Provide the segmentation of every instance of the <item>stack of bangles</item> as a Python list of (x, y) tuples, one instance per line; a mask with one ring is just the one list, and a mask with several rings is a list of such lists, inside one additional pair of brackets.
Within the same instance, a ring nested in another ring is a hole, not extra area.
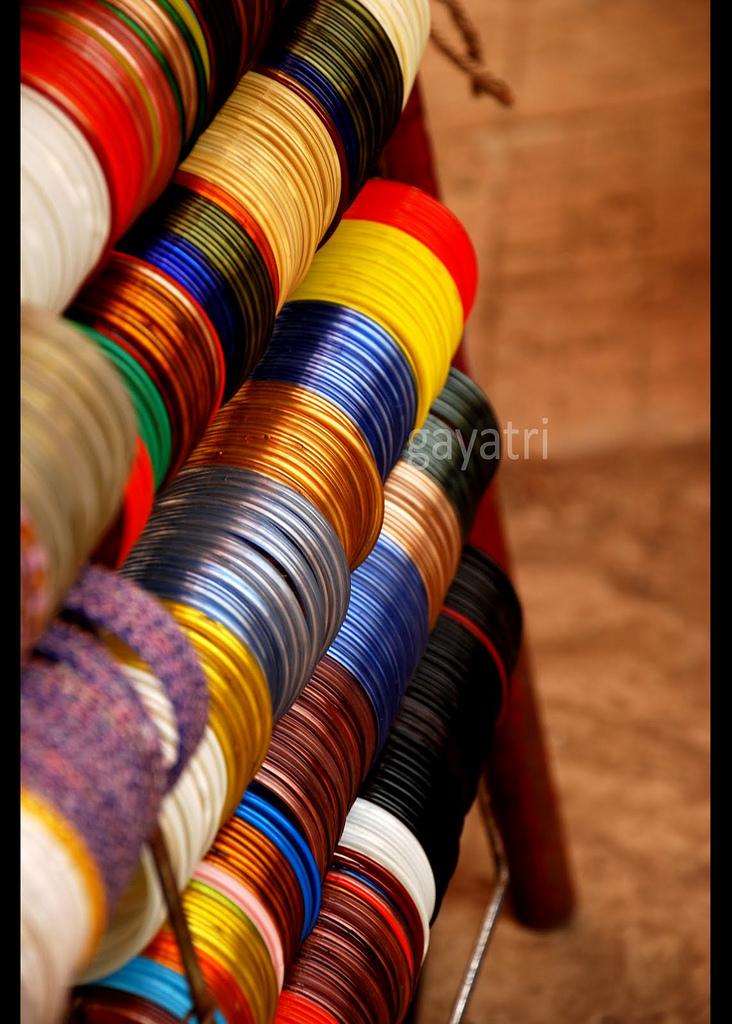
[[(192, 901), (194, 946), (205, 952), (201, 967), (226, 1021), (246, 1018), (234, 1015), (219, 974), (226, 959), (212, 950), (208, 921), (221, 921), (222, 906), (228, 906), (232, 929), (240, 913), (254, 923), (269, 953), (273, 973), (252, 1004), (252, 978), (239, 978), (239, 989), (255, 1021), (269, 1021), (266, 1011), (273, 983), (278, 1013), (309, 999), (299, 981), (288, 987), (288, 972), (301, 963), (301, 952), (311, 948), (332, 914), (348, 931), (370, 914), (369, 941), (392, 952), (387, 957), (388, 970), (410, 980), (406, 987), (392, 977), (401, 995), (394, 1006), (391, 997), (373, 994), (374, 1004), (367, 1003), (364, 1020), (396, 1021), (405, 1010), (427, 948), (429, 928), (438, 897), (434, 871), (420, 835), (380, 806), (365, 824), (378, 838), (364, 838), (356, 820), (364, 780), (382, 763), (409, 684), (428, 645), (429, 615), (428, 586), (406, 548), (386, 533), (386, 524), (373, 550), (351, 576), (351, 596), (346, 619), (300, 695), (274, 727), (269, 750), (234, 815), (225, 823), (196, 869), (184, 896), (185, 907)], [(81, 992), (90, 1007), (116, 1006), (115, 993), (135, 994), (139, 1013), (146, 1002), (171, 1008), (172, 995), (162, 996), (168, 984), (182, 998), (185, 979), (172, 932), (165, 926), (135, 958), (104, 977), (90, 977)], [(469, 396), (477, 422), (488, 422), (493, 413), (477, 386), (452, 369), (437, 403), (447, 423)], [(402, 534), (412, 530), (424, 535), (435, 506), (418, 483), (407, 501), (407, 477), (398, 493)], [(448, 488), (440, 491), (445, 508), (449, 508), (459, 554), (462, 532), (470, 527), (451, 503)], [(445, 601), (456, 567), (443, 563), (442, 591), (433, 596), (439, 609)], [(458, 473), (464, 457), (455, 443), (452, 473)], [(437, 761), (450, 747), (442, 737), (435, 741)], [(249, 928), (232, 932), (231, 940), (248, 942)], [(312, 976), (327, 978), (319, 959)], [(388, 522), (390, 476), (385, 489)], [(481, 479), (474, 467), (468, 470), (471, 479)], [(408, 447), (397, 465), (407, 464)], [(437, 458), (428, 442), (425, 455)], [(420, 469), (415, 479), (431, 479)], [(384, 920), (394, 929), (384, 935)], [(388, 835), (392, 854), (384, 853)], [(381, 974), (377, 989), (388, 983)], [(212, 954), (219, 968), (208, 965)], [(488, 480), (496, 467), (483, 472)]]
[(168, 185), (176, 168), (228, 98), (243, 74), (255, 64), (278, 18), (280, 4), (256, 0), (165, 0), (164, 4), (142, 0), (23, 0), (20, 11), (21, 133), (21, 298), (60, 313), (103, 261), (110, 248)]
[(370, 176), (408, 98), (430, 33), (429, 0), (51, 0), (21, 4), (23, 238), (21, 579), (23, 907), (23, 1024), (59, 1024), (71, 986), (90, 1024), (167, 1024), (195, 1013), (184, 961), (157, 874), (151, 837), (161, 834), (217, 1024), (400, 1024), (408, 1012), (437, 912), (456, 863), (462, 825), (507, 694), (520, 640), (521, 608), (501, 567), (466, 544), (477, 508), (498, 467), (497, 420), (480, 388), (451, 366), (475, 299), (478, 267), (467, 231), (442, 204), (414, 187)]
[(138, 432), (134, 405), (119, 375), (100, 351), (72, 324), (45, 310), (25, 305), (21, 307), (20, 395), (21, 399), (21, 657), (25, 659), (61, 605), (66, 592), (123, 510), (136, 480), (138, 458), (145, 451)]
[[(352, 730), (335, 756), (323, 799), (340, 789), (330, 835), (317, 851), (316, 877), (322, 876), (343, 819), (375, 751), (381, 747), (457, 563), (464, 526), (447, 492), (421, 471), (407, 465), (406, 454), (417, 420), (421, 389), (411, 367), (416, 360), (447, 384), (455, 376), (448, 363), (462, 332), (464, 308), (453, 273), (415, 234), (442, 218), (468, 267), (474, 256), (466, 235), (443, 206), (404, 185), (396, 187), (412, 210), (412, 234), (376, 221), (369, 237), (352, 242), (354, 267), (378, 268), (380, 231), (386, 235), (391, 268), (399, 267), (394, 234), (405, 235), (404, 260), (422, 259), (422, 277), (414, 277), (415, 294), (433, 292), (433, 347), (417, 345), (418, 324), (404, 318), (397, 334), (392, 313), (379, 313), (377, 292), (359, 293), (357, 278), (338, 306), (313, 285), (307, 299), (289, 302), (278, 322), (270, 348), (253, 377), (217, 415), (183, 468), (160, 494), (142, 533), (119, 572), (155, 596), (174, 618), (196, 652), (207, 681), (210, 703), (207, 758), (199, 758), (164, 803), (159, 823), (176, 849), (176, 876), (182, 889), (207, 851), (217, 828), (230, 820), (265, 757), (271, 733), (327, 659), (332, 666), (322, 711), (333, 705), (333, 691), (358, 679)], [(119, 902), (94, 959), (81, 975), (89, 982), (118, 968), (152, 939), (166, 914), (149, 852), (144, 848), (135, 877)], [(188, 792), (205, 791), (205, 813), (186, 813)], [(312, 272), (346, 227), (362, 223), (356, 218), (343, 223), (317, 255)], [(441, 555), (434, 566), (424, 554), (436, 547)], [(434, 282), (440, 283), (445, 313), (435, 297)], [(381, 644), (383, 661), (375, 661), (371, 650)], [(397, 215), (396, 189), (390, 189), (392, 208)], [(437, 534), (427, 523), (436, 516)], [(315, 320), (323, 330), (307, 329)]]
[(275, 1019), (277, 1024), (296, 1024), (308, 1020), (340, 1024), (401, 1024), (412, 1000), (428, 944), (428, 936), (457, 863), (464, 818), (475, 797), (481, 770), (507, 697), (507, 681), (516, 661), (521, 631), (521, 608), (504, 570), (476, 548), (466, 547), (461, 564), (416, 672), (409, 683), (384, 748), (373, 765), (348, 816), (323, 884), (321, 910), (316, 925), (287, 971)]
[[(172, 617), (152, 595), (103, 567), (87, 567), (65, 596), (62, 611), (45, 630), (23, 665), (21, 677), (21, 1005), (23, 1022), (44, 1024), (60, 1017), (68, 988), (99, 947), (108, 917), (131, 882), (141, 847), (154, 827), (166, 794), (173, 790), (203, 750), (209, 703), (205, 677), (194, 651)], [(140, 666), (138, 675), (128, 674), (128, 662)]]

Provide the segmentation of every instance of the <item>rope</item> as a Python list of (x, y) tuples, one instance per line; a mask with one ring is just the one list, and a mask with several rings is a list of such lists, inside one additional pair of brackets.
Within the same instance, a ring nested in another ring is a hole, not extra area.
[(466, 52), (462, 53), (438, 30), (432, 27), (430, 33), (431, 42), (461, 70), (470, 78), (473, 95), (490, 94), (504, 106), (512, 106), (515, 99), (511, 85), (493, 73), (485, 66), (480, 37), (469, 16), (458, 0), (434, 0), (444, 4), (450, 13), (451, 19), (463, 38)]

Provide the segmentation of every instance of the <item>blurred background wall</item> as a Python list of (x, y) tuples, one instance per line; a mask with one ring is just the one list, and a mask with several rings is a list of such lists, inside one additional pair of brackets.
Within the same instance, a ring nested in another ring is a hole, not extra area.
[[(524, 606), (528, 645), (579, 898), (572, 923), (554, 932), (529, 931), (503, 912), (465, 1019), (474, 1024), (700, 1024), (709, 1020), (709, 178), (709, 0), (461, 0), (481, 36), (488, 67), (510, 83), (517, 99), (512, 109), (471, 93), (468, 79), (432, 45), (421, 68), (421, 87), (443, 198), (467, 226), (478, 253), (482, 283), (468, 330), (469, 361), (504, 426), (517, 429), (513, 461), (504, 457), (497, 480), (517, 586)], [(491, 888), (492, 866), (479, 815), (473, 812), (466, 823), (459, 866), (435, 927), (423, 977), (417, 1024), (445, 1024)], [(446, 8), (434, 2), (434, 26), (459, 44)]]

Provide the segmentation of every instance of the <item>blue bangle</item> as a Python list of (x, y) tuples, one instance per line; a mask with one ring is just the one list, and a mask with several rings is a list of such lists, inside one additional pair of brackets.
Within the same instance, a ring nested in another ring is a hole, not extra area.
[(266, 798), (266, 790), (256, 791), (249, 787), (234, 814), (257, 828), (278, 846), (292, 866), (302, 890), (304, 909), (304, 920), (300, 943), (309, 935), (316, 922), (320, 908), (322, 885), (319, 871), (311, 850), (298, 828)]
[[(196, 1020), (189, 986), (185, 976), (155, 961), (138, 955), (115, 972), (95, 981), (94, 985), (127, 992), (152, 1001), (182, 1020), (190, 1014), (191, 1023)], [(215, 1024), (229, 1024), (218, 1008), (214, 1013)]]

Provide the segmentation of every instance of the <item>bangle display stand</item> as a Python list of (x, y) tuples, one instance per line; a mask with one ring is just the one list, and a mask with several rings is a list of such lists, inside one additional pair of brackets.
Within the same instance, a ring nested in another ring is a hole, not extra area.
[[(551, 929), (567, 922), (575, 907), (575, 895), (558, 799), (553, 782), (524, 633), (521, 652), (512, 678), (511, 702), (497, 729), (490, 757), (484, 768), (478, 798), (494, 868), (494, 886), (447, 1024), (462, 1023), (501, 910), (509, 892), (516, 921), (530, 928)], [(430, 138), (425, 123), (418, 78), (399, 124), (382, 155), (379, 171), (383, 176), (411, 184), (440, 199)], [(197, 962), (163, 836), (159, 828), (149, 841), (168, 909), (170, 923), (176, 935), (191, 992), (193, 1009), (188, 1017), (200, 1024), (212, 1024), (216, 1009)], [(496, 487), (493, 482), (480, 506), (468, 541), (510, 571)], [(86, 1024), (87, 1018), (82, 1003), (72, 994), (66, 1024)], [(469, 375), (465, 338), (453, 362), (456, 368)], [(407, 1018), (414, 1021), (418, 998)]]

